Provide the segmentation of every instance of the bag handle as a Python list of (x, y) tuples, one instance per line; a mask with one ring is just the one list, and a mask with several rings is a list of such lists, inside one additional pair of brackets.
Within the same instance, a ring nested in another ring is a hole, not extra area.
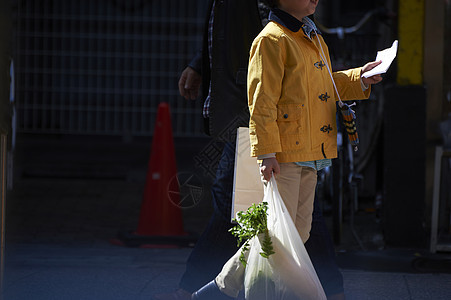
[[(351, 105), (344, 104), (342, 101), (335, 82), (333, 78), (332, 72), (327, 60), (321, 43), (318, 38), (318, 41), (321, 50), (320, 57), (324, 62), (328, 71), (329, 75), (331, 79), (336, 93), (338, 98), (338, 104), (342, 113), (343, 117), (345, 120), (344, 124), (347, 132), (349, 140), (354, 148), (354, 152), (358, 150), (359, 139), (357, 133), (355, 112), (350, 107), (356, 104), (354, 103)], [(318, 35), (315, 29), (313, 29), (314, 33), (318, 37)], [(311, 38), (309, 39), (313, 42)]]

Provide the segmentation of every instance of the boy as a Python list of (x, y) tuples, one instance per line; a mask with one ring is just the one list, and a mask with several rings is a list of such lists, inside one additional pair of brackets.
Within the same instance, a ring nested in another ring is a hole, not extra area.
[[(369, 78), (364, 78), (360, 75), (376, 66), (381, 62), (369, 63), (363, 67), (340, 72), (331, 73), (328, 49), (312, 20), (307, 17), (315, 12), (319, 0), (280, 0), (268, 2), (272, 9), (269, 17), (270, 22), (255, 39), (251, 47), (248, 74), (248, 98), (250, 114), (250, 124), (251, 156), (256, 156), (262, 161), (260, 170), (265, 180), (269, 180), (274, 172), (280, 193), (302, 239), (305, 243), (309, 236), (311, 225), (317, 171), (331, 164), (331, 159), (337, 157), (336, 101), (339, 96), (344, 100), (364, 99), (369, 97), (370, 91), (369, 85), (380, 82), (382, 78), (379, 74)], [(244, 269), (238, 259), (239, 255), (235, 255), (224, 267), (222, 272), (209, 284), (193, 294), (193, 299), (229, 299), (236, 296), (242, 287)]]
[(331, 164), (331, 159), (337, 157), (336, 102), (338, 97), (334, 85), (343, 100), (367, 99), (371, 91), (368, 85), (380, 82), (383, 78), (379, 75), (364, 79), (360, 75), (378, 65), (380, 62), (369, 63), (363, 67), (330, 74), (330, 60), (327, 47), (313, 22), (307, 17), (315, 12), (319, 0), (280, 0), (272, 2), (271, 21), (257, 37), (251, 48), (248, 79), (248, 97), (250, 113), (250, 126), (251, 154), (262, 160), (261, 171), (266, 181), (274, 171), (280, 192), (304, 243), (308, 240), (310, 230), (317, 171)]

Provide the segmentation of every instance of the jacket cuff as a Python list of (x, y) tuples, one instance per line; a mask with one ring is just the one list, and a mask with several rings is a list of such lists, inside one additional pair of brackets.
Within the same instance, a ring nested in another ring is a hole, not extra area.
[(198, 73), (201, 74), (202, 68), (202, 50), (198, 50), (196, 53), (196, 54), (192, 59), (188, 65), (190, 67)]

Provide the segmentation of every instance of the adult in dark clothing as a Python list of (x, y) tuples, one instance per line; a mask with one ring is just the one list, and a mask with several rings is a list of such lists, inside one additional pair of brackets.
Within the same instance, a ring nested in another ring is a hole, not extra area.
[[(182, 73), (179, 83), (180, 94), (187, 99), (196, 99), (202, 85), (203, 113), (206, 132), (222, 145), (222, 153), (212, 187), (213, 215), (187, 261), (186, 270), (179, 284), (180, 289), (172, 293), (154, 296), (159, 300), (174, 300), (191, 299), (191, 293), (203, 286), (219, 273), (223, 265), (237, 250), (236, 239), (227, 231), (233, 226), (230, 221), (235, 151), (235, 136), (237, 127), (248, 126), (249, 114), (246, 85), (249, 50), (253, 40), (266, 24), (266, 14), (270, 10), (258, 0), (210, 0), (206, 19), (202, 50), (200, 50)], [(310, 238), (305, 245), (327, 295), (332, 299), (343, 299), (343, 280), (334, 258), (334, 248), (318, 205), (315, 204)]]

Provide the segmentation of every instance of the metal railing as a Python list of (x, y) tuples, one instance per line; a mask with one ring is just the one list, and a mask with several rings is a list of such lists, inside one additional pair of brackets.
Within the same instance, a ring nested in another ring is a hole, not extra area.
[(202, 135), (201, 103), (181, 101), (177, 87), (178, 77), (200, 44), (205, 11), (204, 1), (185, 1), (171, 0), (159, 1), (125, 0), (97, 1), (86, 0), (48, 1), (27, 0), (15, 2), (13, 6), (14, 17), (16, 76), (16, 101), (18, 121), (18, 132), (70, 134), (86, 134), (134, 136), (152, 135), (158, 104), (163, 101), (171, 104), (174, 136), (193, 136)]

